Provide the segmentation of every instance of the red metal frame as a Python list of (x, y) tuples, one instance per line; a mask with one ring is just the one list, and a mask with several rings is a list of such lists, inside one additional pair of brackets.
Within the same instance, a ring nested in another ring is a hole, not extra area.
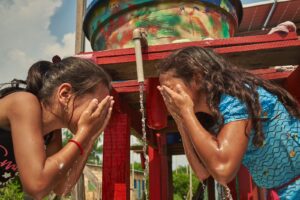
[[(271, 65), (274, 64), (297, 64), (300, 62), (300, 58), (290, 54), (300, 50), (300, 39), (299, 41), (295, 32), (286, 34), (278, 34), (253, 36), (239, 37), (235, 37), (227, 39), (210, 40), (193, 42), (150, 46), (148, 48), (144, 49), (143, 56), (144, 61), (153, 61), (163, 59), (175, 50), (190, 46), (197, 46), (213, 48), (217, 52), (226, 56), (243, 65), (248, 66), (264, 67), (265, 64)], [(82, 54), (85, 56), (89, 56), (97, 63), (106, 68), (106, 65), (118, 64), (135, 63), (135, 56), (133, 48), (102, 51)], [(280, 52), (281, 58), (273, 57), (267, 52), (273, 51), (276, 53)], [(259, 57), (260, 61), (267, 60), (267, 63), (256, 62), (255, 57)], [(244, 58), (240, 60), (235, 60), (238, 56)], [(247, 59), (245, 64), (243, 63), (243, 59)]]
[[(113, 92), (116, 102), (114, 115), (105, 133), (104, 146), (103, 185), (103, 200), (118, 199), (129, 199), (129, 128), (132, 127), (141, 135), (141, 125), (140, 121), (141, 117), (139, 111), (134, 110), (125, 102), (121, 100), (120, 94), (137, 93), (139, 89), (137, 81), (131, 80), (130, 81), (118, 82), (113, 83), (114, 90)], [(240, 56), (255, 58), (262, 52), (269, 56), (272, 56), (272, 52), (279, 56), (278, 51), (289, 49), (294, 54), (291, 63), (286, 56), (282, 62), (278, 61), (279, 64), (300, 64), (300, 56), (297, 57), (293, 49), (300, 50), (300, 42), (295, 32), (283, 35), (277, 34), (269, 35), (253, 36), (207, 41), (202, 41), (189, 43), (171, 44), (154, 46), (144, 49), (143, 57), (144, 61), (159, 60), (164, 58), (177, 49), (189, 46), (194, 46), (211, 47), (217, 52), (236, 59)], [(156, 88), (158, 82), (158, 78), (150, 78), (145, 83), (147, 119), (147, 125), (153, 130), (148, 132), (148, 142), (155, 145), (149, 146), (148, 153), (150, 161), (150, 177), (149, 181), (150, 187), (150, 199), (156, 200), (165, 199), (172, 199), (170, 157), (167, 153), (167, 149), (166, 134), (161, 133), (161, 129), (167, 126), (167, 113), (160, 95)], [(300, 67), (293, 72), (280, 72), (269, 68), (254, 70), (250, 72), (267, 79), (272, 80), (284, 80), (283, 85), (300, 103), (300, 91), (299, 87), (300, 77)], [(130, 49), (112, 50), (99, 52), (85, 53), (84, 56), (88, 56), (102, 66), (124, 63), (123, 64), (135, 62), (134, 49)], [(230, 184), (235, 198), (240, 193), (240, 199), (258, 199), (258, 191), (249, 174), (246, 169), (242, 167), (237, 176), (240, 184), (239, 191), (235, 191), (235, 181)], [(258, 66), (263, 66), (261, 62)]]
[(287, 78), (283, 85), (292, 95), (299, 103), (300, 104), (300, 72), (300, 67), (299, 67), (288, 77)]

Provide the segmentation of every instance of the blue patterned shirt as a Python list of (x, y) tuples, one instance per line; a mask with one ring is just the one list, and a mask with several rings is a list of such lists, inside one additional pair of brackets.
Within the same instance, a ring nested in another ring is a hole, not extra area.
[[(254, 134), (254, 130), (252, 130), (249, 139), (248, 146), (242, 161), (243, 165), (247, 167), (255, 182), (258, 186), (266, 188), (274, 188), (282, 185), (288, 182), (294, 178), (300, 175), (300, 120), (290, 115), (283, 105), (278, 99), (277, 97), (259, 86), (258, 90), (259, 98), (262, 110), (262, 120), (263, 132), (265, 136), (265, 140), (263, 146), (258, 148), (253, 145), (252, 141)], [(229, 95), (223, 94), (220, 101), (219, 109), (224, 119), (224, 124), (234, 121), (248, 119), (249, 117), (246, 104), (235, 97)], [(281, 199), (300, 199), (300, 179), (299, 179), (278, 191)]]

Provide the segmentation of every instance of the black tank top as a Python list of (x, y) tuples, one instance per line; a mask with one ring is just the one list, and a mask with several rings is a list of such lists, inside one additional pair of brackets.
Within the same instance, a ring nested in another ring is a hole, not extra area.
[[(14, 154), (13, 144), (11, 132), (7, 130), (0, 128), (0, 188), (4, 187), (8, 182), (9, 180), (17, 175), (18, 175), (18, 170)], [(49, 144), (53, 136), (53, 133), (48, 133), (44, 138), (44, 144), (47, 145)]]
[[(4, 187), (8, 182), (11, 179), (17, 175), (18, 175), (18, 170), (14, 154), (13, 143), (12, 138), (11, 131), (0, 128), (0, 188)], [(0, 91), (0, 99), (1, 98), (5, 96), (14, 92), (20, 91), (24, 91), (24, 89), (18, 88), (13, 88), (15, 89), (10, 88), (3, 93), (1, 93), (4, 90)], [(48, 133), (44, 138), (44, 144), (47, 145), (49, 144), (52, 138), (53, 134), (54, 133)]]
[(10, 131), (5, 130), (0, 128), (0, 188), (5, 186), (8, 181), (15, 176), (16, 176), (18, 172), (14, 154), (12, 138)]

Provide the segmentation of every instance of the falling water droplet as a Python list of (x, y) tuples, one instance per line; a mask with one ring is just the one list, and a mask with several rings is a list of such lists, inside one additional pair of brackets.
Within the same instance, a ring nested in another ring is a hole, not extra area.
[(148, 193), (147, 180), (149, 173), (149, 159), (147, 153), (147, 147), (148, 149), (147, 142), (146, 126), (146, 122), (145, 113), (143, 101), (144, 101), (144, 84), (145, 83), (141, 82), (139, 84), (139, 88), (140, 106), (140, 110), (142, 117), (141, 121), (142, 123), (142, 128), (143, 138), (142, 136), (143, 144), (143, 154), (145, 159), (145, 163), (144, 176), (143, 180), (145, 184), (145, 188), (144, 186), (145, 192), (145, 199), (148, 200)]

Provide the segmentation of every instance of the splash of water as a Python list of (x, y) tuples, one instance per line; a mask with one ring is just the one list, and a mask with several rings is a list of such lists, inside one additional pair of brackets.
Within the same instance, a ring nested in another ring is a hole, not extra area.
[(227, 186), (223, 186), (223, 187), (225, 191), (225, 196), (222, 197), (223, 200), (233, 200), (233, 198), (231, 194), (230, 188), (226, 185)]
[(148, 192), (147, 181), (149, 173), (149, 159), (147, 153), (147, 149), (148, 147), (147, 142), (146, 125), (145, 111), (143, 102), (144, 100), (144, 82), (140, 82), (139, 85), (139, 89), (140, 107), (140, 111), (142, 116), (141, 120), (142, 124), (142, 129), (143, 137), (142, 135), (143, 147), (143, 155), (145, 159), (145, 163), (144, 176), (143, 180), (145, 184), (145, 199), (148, 200)]
[(233, 200), (233, 198), (231, 194), (230, 188), (226, 185), (221, 184), (218, 182), (216, 182), (216, 186), (215, 184), (217, 190), (217, 194), (216, 192), (217, 198), (215, 199), (222, 200)]
[(77, 162), (78, 164), (78, 159), (76, 159), (73, 164), (71, 168), (69, 169), (68, 170), (66, 174), (66, 184), (63, 189), (62, 196), (63, 197), (67, 196), (73, 189), (74, 191), (74, 189), (76, 185), (77, 184), (72, 185), (71, 183), (73, 182), (70, 177), (73, 170), (76, 170)]

